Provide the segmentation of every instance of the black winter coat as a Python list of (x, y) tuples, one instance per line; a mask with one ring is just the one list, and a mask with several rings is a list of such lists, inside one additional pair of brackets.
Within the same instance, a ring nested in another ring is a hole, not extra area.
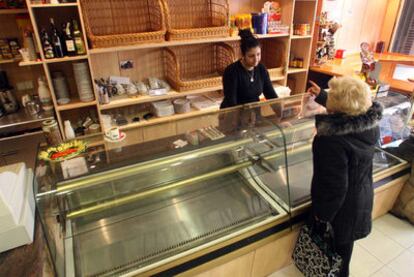
[(314, 172), (311, 189), (313, 213), (321, 220), (331, 222), (334, 228), (336, 244), (348, 243), (367, 236), (371, 230), (371, 216), (373, 204), (373, 157), (376, 144), (379, 138), (379, 131), (378, 124), (382, 114), (382, 106), (378, 103), (374, 102), (371, 108), (364, 114), (356, 116), (351, 116), (343, 114), (316, 115), (316, 122), (317, 134), (313, 142), (313, 166)]

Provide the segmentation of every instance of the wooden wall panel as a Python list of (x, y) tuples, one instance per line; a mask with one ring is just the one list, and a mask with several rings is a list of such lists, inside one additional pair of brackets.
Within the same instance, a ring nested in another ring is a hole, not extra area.
[(229, 262), (210, 270), (194, 276), (197, 277), (225, 277), (229, 276), (246, 277), (255, 276), (250, 274), (253, 266), (254, 255), (254, 251), (235, 259)]
[(169, 123), (160, 124), (144, 127), (143, 128), (143, 137), (144, 141), (149, 141), (153, 140), (167, 137), (176, 135), (176, 123), (174, 122), (167, 122)]
[(293, 250), (299, 231), (293, 231), (286, 236), (285, 236), (256, 250), (255, 252), (253, 268), (251, 276), (258, 277), (263, 277), (275, 272), (291, 263), (291, 257)]
[(392, 209), (393, 206), (405, 182), (410, 178), (408, 174), (401, 177), (387, 184), (387, 188), (380, 188), (376, 190), (374, 197), (374, 204), (372, 214), (372, 218), (374, 219), (381, 216), (385, 214)]
[(98, 79), (101, 78), (107, 78), (107, 77), (112, 75), (116, 76), (120, 76), (120, 72), (118, 62), (118, 56), (117, 52), (113, 52), (111, 53), (99, 54), (95, 54), (90, 56), (91, 67), (93, 67), (91, 69), (94, 73), (94, 77)]

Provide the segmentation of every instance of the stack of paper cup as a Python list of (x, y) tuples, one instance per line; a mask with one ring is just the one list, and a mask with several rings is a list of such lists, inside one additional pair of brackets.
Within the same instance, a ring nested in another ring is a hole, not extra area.
[(79, 62), (77, 63), (73, 63), (73, 67), (74, 75), (77, 87), (80, 100), (80, 101), (85, 102), (93, 101), (94, 97), (92, 89), (90, 75), (87, 62)]

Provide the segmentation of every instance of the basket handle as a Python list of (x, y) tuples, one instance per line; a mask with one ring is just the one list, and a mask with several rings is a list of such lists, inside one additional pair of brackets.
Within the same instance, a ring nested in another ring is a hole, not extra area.
[[(161, 16), (162, 24), (162, 28), (165, 29), (167, 28), (167, 18), (168, 14), (167, 12), (167, 8), (166, 8), (163, 0), (158, 0), (159, 8), (160, 6)], [(148, 0), (150, 1), (152, 0)]]
[(171, 29), (171, 18), (169, 9), (168, 4), (166, 0), (158, 0), (160, 1), (163, 8), (163, 12), (165, 16), (165, 25), (168, 31), (169, 30)]
[[(167, 61), (167, 78), (174, 80), (177, 82), (179, 81), (178, 78), (180, 70), (180, 67), (175, 54), (172, 50), (168, 48), (164, 48), (164, 52), (165, 58)], [(171, 74), (174, 76), (169, 76)], [(170, 59), (171, 61), (171, 62), (169, 61)]]

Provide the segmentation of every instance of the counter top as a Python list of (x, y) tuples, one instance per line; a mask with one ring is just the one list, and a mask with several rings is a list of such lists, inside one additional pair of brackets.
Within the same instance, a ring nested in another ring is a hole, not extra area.
[[(414, 65), (414, 56), (392, 53), (384, 53), (382, 54), (374, 54), (374, 58), (382, 64), (381, 71), (379, 79), (382, 81), (390, 84), (392, 88), (405, 93), (412, 93), (414, 86), (410, 82), (401, 80), (393, 79), (393, 74), (396, 64), (403, 64)], [(317, 66), (310, 66), (311, 71), (333, 76), (343, 76), (347, 75), (350, 76), (359, 74), (362, 64), (359, 53), (347, 56), (343, 59), (336, 59), (330, 60), (324, 64)]]
[(37, 128), (41, 128), (41, 122), (47, 119), (53, 119), (53, 113), (42, 112), (36, 115), (31, 115), (27, 113), (25, 109), (20, 109), (17, 113), (13, 113), (0, 118), (0, 137), (5, 136), (10, 133), (16, 133), (24, 131)]
[(34, 241), (31, 245), (26, 245), (1, 253), (0, 254), (0, 276), (22, 276), (45, 277), (50, 277), (54, 276), (53, 266), (42, 228), (37, 216), (36, 217), (34, 235)]
[[(334, 76), (338, 76), (351, 75), (359, 73), (362, 64), (359, 53), (347, 56), (342, 59), (336, 59), (330, 60), (324, 64), (317, 66), (311, 66), (310, 70)], [(414, 63), (414, 56), (410, 56), (399, 54), (383, 53), (385, 54), (374, 54), (374, 58), (378, 61), (382, 62), (407, 63)]]

